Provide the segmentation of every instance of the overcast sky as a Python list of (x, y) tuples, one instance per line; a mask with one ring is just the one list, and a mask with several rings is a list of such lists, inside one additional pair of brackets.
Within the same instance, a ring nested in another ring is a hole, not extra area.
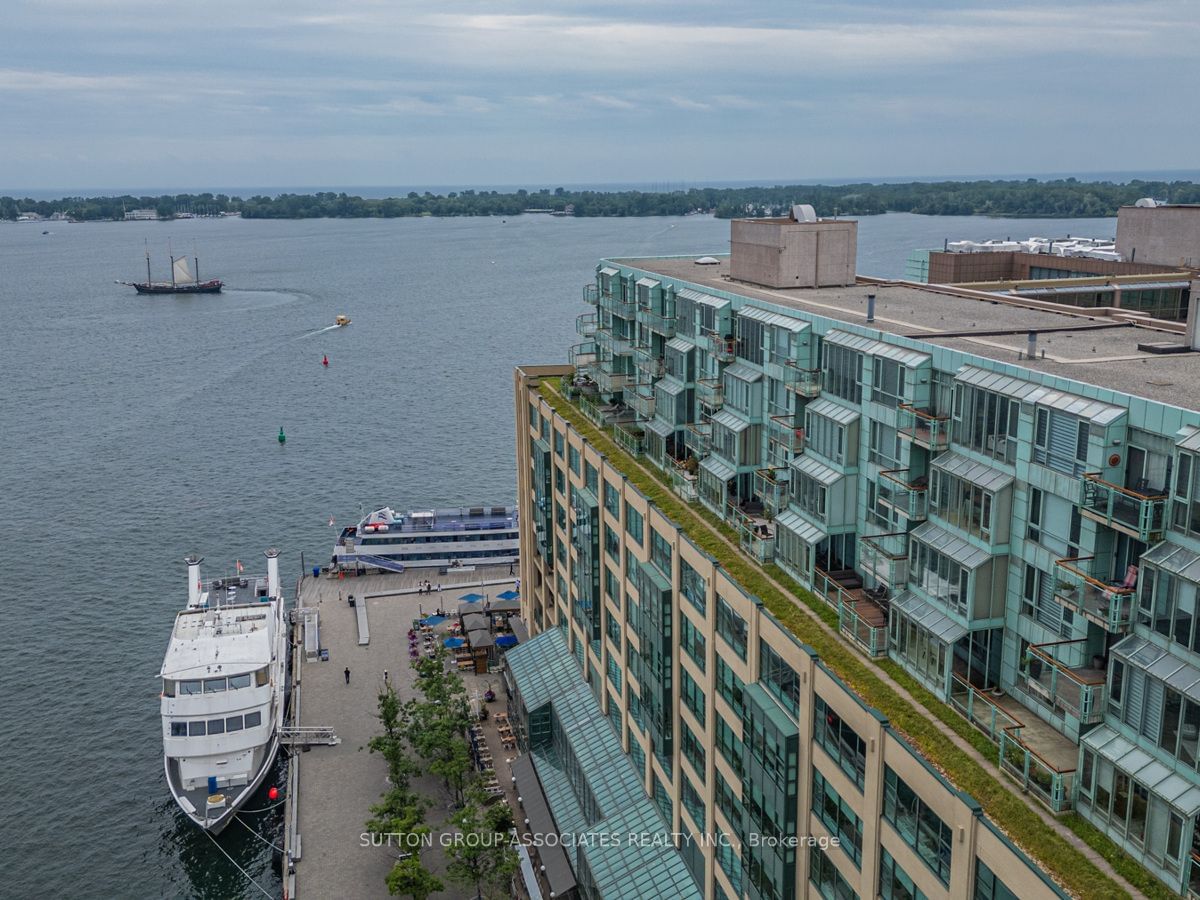
[(903, 3), (669, 0), (429, 0), (0, 0), (0, 186), (13, 188), (514, 184), (637, 182), (697, 183), (717, 181), (1185, 169), (1197, 165), (1200, 22), (1196, 1), (976, 3), (907, 0)]

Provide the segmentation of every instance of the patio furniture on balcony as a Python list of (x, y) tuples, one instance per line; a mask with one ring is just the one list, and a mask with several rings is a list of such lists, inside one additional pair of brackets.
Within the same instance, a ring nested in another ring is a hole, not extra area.
[(888, 470), (880, 472), (880, 478), (877, 484), (877, 496), (879, 501), (887, 505), (911, 521), (922, 521), (926, 519), (928, 510), (927, 495), (928, 486), (926, 477), (922, 476), (910, 482), (908, 478), (909, 470)]
[(917, 408), (910, 404), (900, 404), (898, 408), (898, 432), (900, 436), (930, 451), (939, 451), (948, 447), (950, 421), (948, 417), (936, 415), (927, 410)]
[(1028, 693), (1037, 698), (1054, 712), (1070, 715), (1080, 724), (1092, 724), (1102, 721), (1106, 695), (1106, 672), (1083, 663), (1091, 661), (1088, 656), (1088, 641), (1081, 639), (1031, 645), (1021, 671), (1022, 685)]
[(1128, 630), (1131, 621), (1133, 602), (1137, 585), (1137, 566), (1128, 566), (1121, 579), (1113, 578), (1112, 563), (1093, 556), (1056, 559), (1057, 577), (1054, 593), (1059, 602), (1110, 632), (1123, 632)]
[(757, 470), (754, 475), (753, 489), (755, 494), (761, 501), (766, 512), (773, 515), (786, 506), (788, 501), (787, 493), (790, 475), (790, 469), (786, 467), (771, 467)]
[(1152, 543), (1160, 539), (1163, 535), (1168, 497), (1165, 493), (1148, 491), (1143, 487), (1135, 489), (1123, 487), (1103, 480), (1098, 473), (1086, 473), (1081, 478), (1079, 505), (1081, 515), (1135, 538), (1145, 543)]
[(723, 404), (723, 386), (720, 379), (701, 379), (696, 382), (696, 399), (703, 405), (713, 410), (719, 409)]
[(794, 456), (804, 451), (805, 435), (804, 428), (796, 426), (794, 414), (770, 416), (768, 422), (768, 435), (770, 440), (780, 445)]
[(709, 339), (710, 345), (709, 353), (720, 362), (732, 362), (736, 357), (736, 341), (733, 337), (721, 336), (714, 332), (707, 329), (702, 329), (700, 334)]

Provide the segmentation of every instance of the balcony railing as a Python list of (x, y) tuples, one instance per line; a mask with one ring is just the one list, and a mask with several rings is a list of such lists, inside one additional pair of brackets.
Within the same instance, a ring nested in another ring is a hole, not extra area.
[(593, 379), (601, 392), (606, 393), (613, 393), (624, 390), (627, 386), (633, 382), (633, 377), (626, 373), (611, 373), (597, 367), (593, 373)]
[(837, 611), (841, 603), (852, 603), (853, 599), (850, 594), (831, 574), (818, 566), (814, 566), (814, 572), (813, 591)]
[(640, 381), (630, 390), (625, 390), (625, 401), (640, 419), (648, 420), (654, 417), (655, 411), (655, 397), (652, 385)]
[(601, 293), (598, 305), (600, 309), (606, 310), (623, 318), (629, 319), (633, 319), (635, 315), (636, 307), (635, 303), (631, 300), (624, 300), (618, 295)]
[(880, 478), (877, 483), (877, 498), (911, 521), (921, 521), (927, 518), (927, 482), (923, 477), (913, 482), (908, 481), (908, 470), (889, 470), (880, 472)]
[(720, 379), (703, 379), (696, 382), (696, 397), (699, 402), (713, 409), (717, 409), (723, 405), (723, 385)]
[(644, 451), (644, 431), (634, 425), (623, 423), (614, 426), (613, 435), (615, 442), (633, 456), (639, 456)]
[(697, 476), (695, 472), (690, 471), (687, 461), (672, 460), (672, 465), (670, 473), (672, 488), (679, 497), (689, 503), (694, 502), (698, 499)]
[(1020, 728), (1002, 730), (1000, 737), (1000, 766), (1002, 771), (1056, 814), (1071, 810), (1073, 803), (1073, 784), (1075, 769), (1060, 769), (1028, 746), (1023, 737)]
[(794, 415), (778, 415), (769, 417), (768, 433), (770, 440), (781, 445), (794, 455), (803, 452), (805, 443), (805, 433), (803, 427), (795, 427)]
[(1022, 674), (1024, 688), (1054, 710), (1071, 715), (1081, 724), (1093, 724), (1102, 721), (1106, 696), (1105, 671), (1085, 666), (1088, 641), (1080, 639), (1030, 645)]
[(757, 470), (754, 475), (753, 490), (763, 504), (765, 510), (772, 515), (778, 513), (787, 503), (787, 495), (790, 469), (786, 467), (773, 467)]
[(710, 354), (720, 362), (732, 362), (736, 356), (736, 340), (731, 337), (724, 337), (708, 329), (701, 329), (702, 335), (708, 338), (710, 343)]
[(787, 361), (787, 368), (792, 370), (796, 373), (794, 379), (785, 382), (785, 386), (802, 397), (810, 399), (819, 396), (821, 389), (821, 369), (800, 368), (795, 361)]
[(712, 435), (712, 426), (708, 423), (689, 423), (684, 431), (684, 444), (697, 458), (702, 458), (708, 455), (711, 449)]
[(583, 299), (585, 303), (594, 306), (598, 305), (599, 297), (599, 287), (595, 284), (585, 284), (583, 287)]
[(898, 532), (863, 537), (860, 542), (860, 556), (862, 569), (871, 572), (880, 581), (892, 588), (897, 588), (907, 582), (908, 574), (908, 532)]
[(871, 658), (878, 658), (886, 656), (888, 651), (888, 632), (886, 615), (869, 601), (858, 601), (869, 605), (868, 612), (874, 609), (882, 619), (882, 625), (859, 613), (857, 605), (843, 600), (838, 603), (839, 631), (854, 642)]
[(578, 334), (584, 337), (594, 337), (597, 327), (597, 316), (594, 312), (586, 314), (580, 314), (576, 319), (576, 330)]
[(595, 341), (587, 341), (572, 346), (569, 351), (569, 361), (572, 366), (578, 368), (591, 366), (597, 362), (597, 349)]
[(630, 355), (633, 350), (632, 341), (628, 338), (615, 334), (611, 327), (597, 327), (595, 335), (598, 346), (608, 348), (613, 356)]
[(637, 371), (650, 379), (656, 379), (663, 376), (665, 370), (663, 358), (655, 355), (650, 347), (643, 345), (639, 345), (634, 348), (634, 364)]
[(1146, 493), (1113, 484), (1102, 479), (1097, 472), (1083, 475), (1080, 485), (1080, 511), (1082, 515), (1147, 543), (1159, 540), (1164, 532), (1167, 496), (1161, 493)]
[(939, 451), (945, 449), (949, 443), (950, 421), (948, 417), (936, 415), (926, 410), (918, 409), (910, 404), (901, 404), (898, 408), (898, 431), (901, 437), (932, 451)]
[(651, 330), (668, 338), (675, 336), (678, 317), (674, 315), (666, 315), (639, 307), (638, 321), (644, 324)]
[(950, 706), (954, 708), (994, 743), (999, 744), (1002, 732), (1009, 729), (1020, 729), (1023, 725), (997, 704), (989, 693), (972, 685), (961, 676), (955, 673), (951, 677)]
[(1089, 620), (1111, 632), (1125, 632), (1130, 624), (1136, 587), (1136, 569), (1122, 581), (1113, 580), (1112, 564), (1092, 556), (1056, 560), (1058, 582), (1055, 587), (1055, 597), (1062, 604), (1083, 615)]
[(726, 501), (725, 517), (738, 532), (740, 547), (758, 561), (764, 563), (773, 560), (776, 544), (774, 526), (766, 523), (747, 514), (740, 509), (735, 501)]

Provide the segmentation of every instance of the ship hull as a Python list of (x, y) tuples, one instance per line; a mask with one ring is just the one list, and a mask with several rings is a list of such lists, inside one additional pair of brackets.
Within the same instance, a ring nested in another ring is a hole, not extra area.
[(223, 282), (217, 279), (193, 284), (149, 283), (132, 283), (138, 294), (187, 294), (220, 293), (223, 287)]
[[(199, 806), (192, 800), (208, 793), (201, 790), (186, 792), (180, 787), (177, 776), (171, 764), (172, 759), (164, 755), (164, 770), (173, 797), (182, 812), (197, 826), (215, 835), (220, 834), (233, 820), (238, 812), (258, 789), (275, 762), (279, 746), (279, 736), (276, 732), (265, 747), (264, 754), (253, 778), (245, 785), (235, 789), (222, 790), (229, 799), (226, 805), (215, 814), (207, 814), (206, 806)], [(238, 792), (231, 796), (233, 790)]]

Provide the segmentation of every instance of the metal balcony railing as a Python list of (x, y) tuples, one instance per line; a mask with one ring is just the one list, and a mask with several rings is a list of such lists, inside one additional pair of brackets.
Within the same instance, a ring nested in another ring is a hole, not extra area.
[(679, 497), (689, 503), (694, 502), (698, 499), (698, 478), (696, 473), (690, 471), (687, 460), (673, 460), (670, 475), (673, 489)]
[(708, 423), (688, 423), (684, 432), (684, 445), (697, 457), (702, 458), (708, 455), (711, 450), (712, 434), (712, 426)]
[(1000, 767), (1004, 773), (1056, 814), (1071, 810), (1073, 803), (1075, 769), (1060, 769), (1030, 747), (1023, 738), (1022, 728), (1004, 729), (1000, 735)]
[(701, 329), (702, 335), (710, 340), (710, 354), (720, 362), (732, 362), (736, 356), (736, 340), (731, 337), (725, 337), (707, 329)]
[(863, 570), (871, 573), (880, 581), (896, 590), (907, 582), (908, 574), (908, 532), (897, 532), (885, 534), (865, 536), (860, 540), (860, 559)]
[(886, 504), (911, 521), (921, 521), (927, 518), (928, 509), (926, 480), (922, 478), (912, 482), (908, 481), (908, 470), (887, 470), (880, 472), (880, 477), (877, 483), (877, 496), (879, 501)]
[(1102, 721), (1106, 696), (1105, 671), (1086, 666), (1087, 640), (1079, 639), (1031, 645), (1021, 671), (1023, 687), (1053, 710), (1071, 715), (1081, 724), (1093, 724)]
[(647, 420), (653, 418), (655, 413), (655, 397), (652, 385), (644, 382), (639, 382), (630, 389), (625, 390), (625, 401), (640, 419)]
[(598, 304), (599, 308), (626, 319), (634, 319), (636, 306), (632, 299), (622, 299), (618, 294), (601, 293)]
[(597, 367), (593, 372), (593, 379), (601, 392), (609, 394), (624, 390), (626, 386), (633, 382), (633, 377), (626, 373), (612, 373)]
[(1136, 586), (1136, 567), (1130, 567), (1122, 581), (1113, 578), (1112, 563), (1093, 556), (1056, 559), (1058, 581), (1054, 591), (1056, 600), (1111, 632), (1125, 632), (1130, 625)]
[(766, 511), (772, 515), (777, 513), (786, 506), (788, 500), (787, 495), (790, 472), (788, 467), (774, 467), (756, 470), (753, 481), (753, 492), (761, 501)]
[(576, 330), (578, 334), (584, 337), (592, 337), (596, 334), (597, 324), (597, 313), (580, 314), (576, 319)]
[(849, 638), (871, 658), (880, 658), (886, 656), (888, 651), (888, 631), (886, 614), (869, 600), (863, 600), (850, 604), (843, 599), (838, 602), (839, 631)]
[(583, 287), (583, 299), (585, 303), (594, 306), (598, 305), (600, 293), (598, 286), (595, 284), (585, 284)]
[(795, 361), (788, 361), (785, 368), (795, 372), (795, 379), (785, 382), (786, 388), (805, 398), (810, 399), (817, 397), (821, 390), (821, 369), (800, 368)]
[(909, 404), (900, 404), (898, 408), (898, 431), (901, 437), (932, 451), (944, 450), (949, 444), (950, 422), (949, 417), (936, 415), (927, 410), (919, 409)]
[(1168, 497), (1163, 493), (1149, 493), (1119, 486), (1103, 480), (1098, 473), (1083, 474), (1080, 484), (1079, 512), (1084, 516), (1146, 543), (1154, 542), (1161, 539), (1165, 525), (1166, 508)]
[(803, 427), (796, 427), (794, 420), (794, 415), (786, 415), (770, 416), (768, 422), (768, 434), (770, 440), (781, 445), (793, 455), (803, 452), (805, 443), (805, 433)]
[(597, 347), (595, 341), (587, 341), (572, 346), (569, 351), (569, 360), (570, 364), (578, 369), (584, 367), (589, 367), (597, 362)]
[(639, 307), (638, 316), (638, 321), (646, 326), (651, 330), (668, 338), (674, 337), (676, 330), (678, 317), (674, 315), (667, 315)]
[(613, 434), (615, 442), (633, 456), (639, 456), (644, 450), (644, 431), (635, 425), (623, 423), (614, 426)]
[(697, 401), (713, 409), (720, 408), (723, 404), (723, 385), (720, 379), (703, 379), (696, 382), (696, 395)]

